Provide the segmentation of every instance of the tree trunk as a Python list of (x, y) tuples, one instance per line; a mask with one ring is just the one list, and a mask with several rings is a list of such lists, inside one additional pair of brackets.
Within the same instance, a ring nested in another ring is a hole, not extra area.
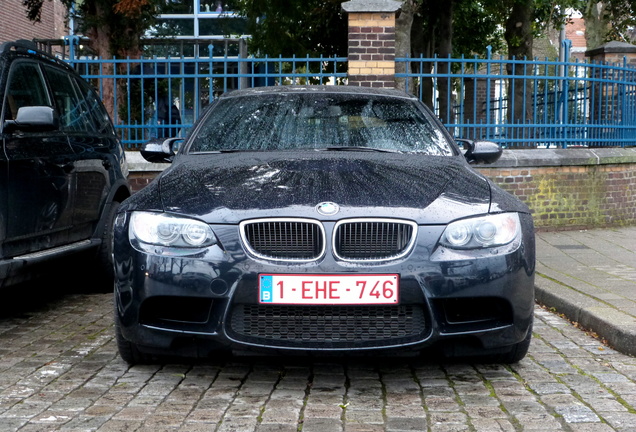
[[(414, 0), (403, 0), (401, 11), (396, 21), (396, 26), (395, 28), (396, 38), (395, 57), (411, 57), (411, 33), (414, 15), (416, 11), (417, 7)], [(403, 90), (407, 90), (412, 93), (415, 91), (413, 79), (409, 79), (407, 84), (407, 80), (403, 78), (396, 78), (396, 88)], [(406, 73), (406, 63), (396, 63), (396, 73)]]
[[(111, 36), (109, 27), (105, 26), (103, 27), (94, 27), (87, 31), (87, 35), (89, 38), (89, 46), (96, 55), (102, 59), (107, 59), (111, 58), (110, 41)], [(101, 97), (105, 107), (114, 122), (116, 113), (114, 95), (114, 79), (103, 79), (101, 82)], [(114, 75), (114, 63), (103, 63), (103, 75)]]
[(448, 60), (452, 53), (453, 21), (453, 0), (448, 0), (444, 2), (436, 2), (438, 22), (439, 42), (437, 53), (441, 61), (438, 64), (438, 73), (441, 75), (445, 74), (449, 76), (440, 76), (437, 81), (437, 87), (439, 98), (439, 116), (444, 123), (452, 123), (454, 120), (454, 116), (452, 104), (452, 78), (450, 77), (451, 69)]
[[(107, 59), (111, 57), (110, 45), (111, 31), (109, 25), (93, 26), (84, 31), (88, 37), (88, 45), (91, 49), (93, 53), (101, 59)], [(103, 79), (100, 84), (101, 95), (100, 95), (106, 109), (113, 120), (115, 119), (114, 94), (114, 83), (112, 79)], [(100, 2), (88, 3), (87, 13), (91, 16), (103, 16), (106, 12), (103, 8)], [(112, 75), (114, 70), (113, 64), (103, 64), (103, 75)]]
[(609, 23), (605, 4), (594, 0), (588, 0), (586, 7), (584, 16), (585, 20), (585, 30), (586, 46), (588, 50), (597, 48), (606, 42), (609, 30)]
[[(524, 64), (507, 64), (506, 69), (510, 77), (508, 84), (507, 95), (508, 102), (507, 107), (509, 124), (514, 125), (506, 130), (506, 139), (528, 137), (526, 131), (531, 129), (520, 126), (532, 121), (531, 107), (532, 103), (532, 89), (530, 80), (512, 78), (516, 76), (530, 75), (531, 71)], [(521, 0), (516, 0), (513, 5), (510, 15), (506, 21), (505, 36), (508, 47), (508, 58), (520, 60), (527, 58), (532, 58), (533, 39), (532, 28), (532, 23), (534, 19), (534, 3)], [(512, 142), (509, 147), (520, 147)]]
[[(138, 31), (122, 23), (122, 21), (128, 22), (130, 20), (120, 16), (120, 21), (114, 23), (114, 27), (109, 24), (96, 25), (87, 29), (86, 34), (89, 38), (89, 46), (96, 55), (102, 59), (123, 58), (139, 58), (141, 54)], [(114, 79), (102, 79), (101, 84), (101, 97), (106, 108), (114, 123), (118, 124), (119, 114), (126, 115), (127, 105), (127, 80), (120, 80), (117, 84), (118, 101), (115, 100), (115, 88), (116, 84)], [(108, 8), (113, 6), (108, 2), (104, 3), (96, 1), (87, 3), (87, 14), (94, 17), (99, 17), (94, 21), (100, 23), (112, 21), (113, 11)], [(122, 47), (117, 48), (113, 43), (115, 31), (119, 36), (123, 33), (127, 35), (127, 43)], [(115, 63), (103, 63), (103, 75), (114, 75), (115, 69)], [(127, 64), (120, 64), (118, 73), (126, 74)]]
[[(422, 0), (419, 11), (414, 18), (413, 26), (411, 34), (413, 55), (417, 57), (432, 58), (435, 52), (436, 38), (436, 31), (437, 21), (433, 11), (436, 0)], [(423, 77), (420, 82), (422, 100), (432, 111), (434, 108), (434, 92), (433, 79), (430, 77)], [(430, 62), (425, 63), (416, 63), (421, 69), (416, 71), (422, 74), (430, 74), (434, 65)]]

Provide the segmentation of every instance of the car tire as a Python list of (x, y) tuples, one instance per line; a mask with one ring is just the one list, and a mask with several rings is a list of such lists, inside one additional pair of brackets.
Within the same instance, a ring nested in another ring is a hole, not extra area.
[(120, 356), (124, 361), (130, 365), (141, 364), (147, 364), (151, 362), (152, 358), (150, 355), (143, 353), (138, 349), (137, 345), (126, 340), (121, 331), (120, 318), (116, 308), (114, 313), (115, 333), (115, 338)]
[(101, 243), (97, 251), (95, 263), (97, 276), (95, 279), (95, 291), (104, 293), (108, 292), (112, 289), (115, 275), (114, 270), (112, 254), (113, 248), (113, 228), (115, 216), (120, 205), (118, 201), (113, 201), (106, 216), (101, 234)]

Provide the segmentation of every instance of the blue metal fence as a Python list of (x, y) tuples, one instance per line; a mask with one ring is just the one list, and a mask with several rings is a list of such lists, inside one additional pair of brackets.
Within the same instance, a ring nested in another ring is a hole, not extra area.
[[(453, 135), (460, 138), (485, 139), (510, 147), (628, 146), (636, 143), (636, 70), (625, 63), (620, 65), (574, 62), (494, 59), (489, 50), (484, 58), (401, 58), (396, 60), (396, 66), (408, 72), (396, 73), (397, 80), (405, 80), (408, 91), (417, 95), (433, 108)], [(300, 84), (347, 84), (346, 58), (271, 58), (214, 57), (210, 45), (208, 56), (129, 59), (101, 59), (81, 57), (74, 52), (72, 42), (68, 61), (100, 91), (103, 99), (111, 101), (113, 120), (123, 142), (132, 148), (155, 136), (185, 135), (206, 105), (219, 95), (231, 89), (271, 85)]]
[(396, 60), (406, 71), (395, 76), (406, 81), (407, 90), (418, 95), (440, 116), (447, 127), (456, 137), (492, 140), (505, 146), (554, 147), (589, 146), (632, 146), (636, 144), (636, 69), (627, 65), (626, 61), (619, 65), (541, 60), (510, 60), (502, 58), (494, 59), (489, 50), (484, 58), (401, 58)]
[(233, 89), (256, 87), (268, 85), (309, 84), (342, 84), (346, 78), (346, 72), (338, 72), (345, 69), (347, 58), (298, 58), (269, 57), (259, 58), (215, 57), (211, 55), (213, 47), (210, 45), (210, 55), (197, 57), (121, 59), (73, 58), (73, 52), (67, 61), (86, 79), (94, 85), (110, 109), (113, 121), (122, 141), (131, 149), (154, 137), (184, 136), (207, 105), (221, 94)]

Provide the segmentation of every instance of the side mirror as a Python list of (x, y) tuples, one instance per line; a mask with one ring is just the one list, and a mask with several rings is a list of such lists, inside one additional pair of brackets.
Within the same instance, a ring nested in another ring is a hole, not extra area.
[(141, 154), (143, 158), (152, 163), (171, 163), (178, 149), (179, 143), (185, 139), (183, 138), (178, 137), (163, 139), (161, 138), (151, 140), (142, 145)]
[(475, 141), (464, 139), (456, 139), (457, 142), (463, 144), (465, 151), (464, 156), (469, 163), (481, 163), (490, 164), (496, 162), (501, 156), (503, 151), (501, 147), (496, 143), (488, 141)]
[(44, 106), (24, 106), (19, 108), (15, 120), (6, 120), (4, 123), (4, 131), (8, 133), (18, 130), (28, 132), (45, 132), (59, 129), (59, 117), (57, 113), (52, 107)]

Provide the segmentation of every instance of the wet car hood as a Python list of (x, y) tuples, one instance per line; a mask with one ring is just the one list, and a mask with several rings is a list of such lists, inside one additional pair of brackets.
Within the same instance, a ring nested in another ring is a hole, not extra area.
[[(178, 156), (172, 166), (164, 172), (158, 180), (138, 193), (133, 208), (162, 210), (171, 213), (195, 216), (209, 223), (237, 223), (246, 219), (265, 217), (301, 217), (325, 220), (335, 220), (353, 217), (389, 217), (410, 219), (422, 224), (442, 224), (468, 215), (488, 213), (490, 206), (491, 186), (485, 178), (468, 167), (461, 157), (439, 157), (420, 155), (371, 152), (308, 151), (304, 152), (250, 152)], [(334, 216), (321, 216), (315, 208), (320, 202), (335, 202), (341, 210)]]

